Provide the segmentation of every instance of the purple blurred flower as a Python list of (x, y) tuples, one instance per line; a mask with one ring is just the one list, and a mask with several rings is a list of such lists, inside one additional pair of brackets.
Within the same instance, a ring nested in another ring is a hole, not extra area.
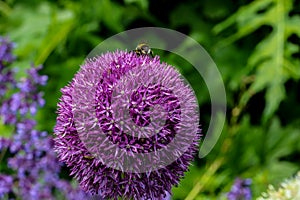
[[(127, 199), (168, 199), (167, 194), (171, 192), (171, 187), (178, 184), (180, 179), (188, 169), (190, 163), (197, 148), (200, 132), (196, 115), (192, 115), (188, 112), (194, 109), (197, 103), (191, 88), (183, 84), (179, 73), (170, 66), (160, 62), (158, 57), (152, 58), (122, 51), (107, 53), (88, 61), (83, 65), (70, 84), (62, 89), (62, 96), (58, 105), (58, 116), (55, 128), (55, 148), (61, 161), (65, 162), (84, 190), (94, 194), (100, 194), (105, 198), (117, 199), (119, 197)], [(134, 156), (144, 154), (138, 165), (130, 165), (130, 159), (124, 158), (130, 154), (133, 162), (140, 161)], [(134, 171), (144, 167), (149, 170), (152, 166), (160, 166), (155, 169), (138, 173)], [(181, 129), (185, 131), (187, 137), (178, 136), (177, 132)], [(164, 156), (158, 152), (164, 152), (170, 145), (171, 149)], [(161, 79), (172, 86), (167, 87), (158, 81)], [(162, 160), (176, 158), (166, 165)], [(134, 84), (139, 84), (139, 80), (146, 82), (134, 88)], [(77, 121), (86, 114), (87, 119)], [(177, 136), (180, 140), (171, 145)], [(153, 151), (157, 153), (156, 157), (150, 156)], [(127, 170), (128, 165), (133, 167), (133, 171)], [(97, 156), (91, 153), (91, 149), (96, 151)], [(116, 145), (119, 150), (111, 151)], [(85, 125), (89, 126), (91, 133), (86, 129)], [(115, 90), (119, 89), (120, 93), (114, 94)], [(151, 108), (159, 108), (156, 113)], [(130, 76), (137, 79), (124, 78)], [(148, 125), (153, 124), (154, 130)], [(127, 114), (128, 118), (122, 121)], [(180, 152), (181, 148), (186, 151)], [(127, 112), (121, 109), (126, 108)], [(193, 124), (196, 120), (197, 125)]]
[(1, 151), (8, 148), (10, 146), (11, 146), (12, 141), (10, 139), (6, 138), (4, 138), (0, 137), (0, 151)]
[[(8, 194), (13, 196), (27, 200), (43, 199), (47, 200), (56, 199), (54, 193), (60, 192), (68, 199), (75, 199), (75, 195), (83, 199), (88, 196), (78, 188), (72, 187), (70, 183), (60, 178), (59, 175), (61, 168), (61, 164), (58, 160), (53, 148), (53, 142), (52, 137), (45, 132), (39, 131), (35, 129), (36, 124), (35, 115), (38, 109), (44, 105), (43, 93), (38, 91), (38, 87), (47, 83), (47, 76), (42, 76), (37, 73), (43, 66), (29, 68), (27, 71), (27, 76), (19, 80), (15, 80), (13, 70), (8, 66), (15, 59), (11, 52), (13, 45), (6, 40), (0, 37), (0, 93), (1, 97), (0, 102), (0, 116), (5, 125), (10, 125), (13, 129), (14, 133), (10, 139), (0, 137), (0, 149), (1, 155), (6, 154), (0, 158), (5, 159), (3, 163), (7, 162), (7, 171), (15, 171), (7, 175), (1, 171), (0, 178), (0, 198)], [(65, 188), (61, 188), (60, 183), (64, 183)]]
[(14, 49), (14, 44), (9, 41), (8, 39), (1, 37), (0, 38), (0, 71), (4, 66), (5, 65), (9, 63), (11, 63), (15, 60), (15, 56), (12, 53), (13, 47)]
[(250, 187), (251, 183), (251, 179), (241, 179), (237, 178), (234, 183), (232, 187), (231, 186), (231, 190), (227, 195), (228, 200), (250, 200), (252, 199), (252, 195)]
[(9, 69), (7, 66), (12, 63), (15, 59), (15, 58), (12, 53), (12, 50), (14, 46), (14, 44), (9, 42), (8, 39), (1, 37), (0, 38), (0, 96), (3, 97), (6, 92), (8, 88), (13, 87), (15, 83), (14, 78), (13, 79), (14, 74), (13, 70)]
[(80, 187), (74, 188), (68, 181), (64, 181), (62, 180), (57, 183), (57, 188), (61, 188), (66, 197), (66, 199), (71, 200), (105, 200), (99, 195), (94, 195), (86, 194)]
[[(36, 68), (32, 68), (27, 71), (27, 77), (22, 79), (17, 85), (18, 92), (14, 93), (10, 98), (4, 101), (1, 111), (5, 124), (15, 125), (15, 133), (13, 136), (11, 145), (9, 147), (10, 151), (15, 156), (8, 159), (8, 167), (17, 171), (18, 184), (19, 190), (19, 195), (23, 196), (27, 196), (27, 199), (55, 199), (52, 192), (54, 188), (63, 192), (63, 188), (58, 188), (57, 184), (61, 181), (59, 177), (60, 166), (53, 148), (52, 138), (45, 132), (35, 130), (36, 122), (33, 118), (39, 107), (43, 106), (44, 102), (42, 95), (38, 90), (39, 85), (45, 85), (47, 80), (46, 76), (41, 76), (37, 74), (41, 67)], [(64, 195), (69, 196), (71, 192), (73, 195), (80, 194), (84, 195), (84, 193), (80, 191), (75, 192), (71, 189)], [(14, 119), (12, 120), (4, 120), (6, 119)]]
[(42, 92), (38, 92), (38, 87), (41, 85), (45, 85), (47, 80), (47, 76), (42, 76), (38, 75), (38, 72), (41, 68), (41, 66), (37, 67), (30, 68), (27, 72), (27, 78), (24, 78), (16, 84), (16, 88), (19, 92), (14, 93), (10, 98), (2, 102), (2, 105), (0, 109), (0, 113), (2, 116), (5, 124), (16, 124), (18, 113), (22, 117), (28, 114), (33, 116), (37, 113), (37, 108), (44, 106), (45, 101), (44, 101)]
[(3, 198), (5, 194), (9, 194), (7, 193), (11, 192), (11, 190), (13, 183), (13, 178), (11, 176), (3, 175), (0, 174), (0, 198)]

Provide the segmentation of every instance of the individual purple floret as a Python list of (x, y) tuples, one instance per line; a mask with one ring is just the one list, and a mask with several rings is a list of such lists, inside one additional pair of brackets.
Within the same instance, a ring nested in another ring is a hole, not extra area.
[(11, 146), (12, 141), (10, 140), (12, 139), (4, 138), (0, 137), (0, 151), (4, 150)]
[(0, 174), (0, 198), (1, 200), (4, 196), (4, 195), (9, 193), (9, 191), (10, 193), (13, 185), (13, 178), (11, 176), (3, 175)]
[(252, 195), (250, 187), (251, 183), (251, 179), (244, 179), (237, 178), (234, 183), (232, 187), (231, 186), (231, 190), (227, 195), (228, 200), (250, 200), (252, 199)]
[(197, 112), (197, 103), (193, 91), (188, 85), (184, 84), (180, 75), (173, 67), (161, 62), (158, 57), (141, 56), (123, 51), (116, 51), (107, 53), (87, 61), (75, 76), (70, 84), (62, 89), (62, 96), (58, 105), (58, 115), (55, 130), (55, 148), (61, 161), (65, 162), (84, 190), (94, 194), (100, 194), (105, 198), (118, 199), (134, 199), (141, 200), (156, 199), (160, 200), (168, 198), (167, 194), (171, 193), (171, 187), (178, 184), (180, 179), (188, 169), (190, 163), (196, 151), (199, 138), (199, 122)]

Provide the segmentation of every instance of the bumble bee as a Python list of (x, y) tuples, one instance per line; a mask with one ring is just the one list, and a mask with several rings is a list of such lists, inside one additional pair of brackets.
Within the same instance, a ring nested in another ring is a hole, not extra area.
[(90, 160), (94, 159), (94, 157), (90, 155), (84, 155), (83, 157), (86, 159)]
[(145, 43), (142, 43), (138, 44), (135, 50), (133, 50), (138, 56), (143, 55), (150, 55), (153, 59), (154, 55), (153, 52), (149, 46), (147, 46), (149, 45)]

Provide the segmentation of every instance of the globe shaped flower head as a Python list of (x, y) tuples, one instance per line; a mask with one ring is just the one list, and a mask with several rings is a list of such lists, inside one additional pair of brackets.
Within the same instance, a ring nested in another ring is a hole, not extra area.
[(179, 180), (184, 174), (193, 158), (196, 151), (200, 133), (199, 124), (198, 104), (192, 89), (185, 81), (174, 67), (160, 61), (158, 55), (154, 58), (147, 55), (138, 56), (135, 52), (119, 51), (105, 53), (87, 60), (82, 66), (69, 85), (62, 89), (62, 96), (58, 105), (58, 115), (55, 130), (55, 148), (61, 161), (65, 162), (84, 190), (93, 194), (99, 194), (106, 199), (163, 199), (170, 194), (172, 186), (178, 184)]

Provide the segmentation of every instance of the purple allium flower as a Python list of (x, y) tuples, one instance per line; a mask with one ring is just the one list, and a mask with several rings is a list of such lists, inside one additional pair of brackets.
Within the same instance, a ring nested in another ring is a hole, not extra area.
[(61, 161), (64, 161), (71, 170), (71, 174), (79, 181), (82, 188), (92, 194), (101, 194), (104, 198), (147, 199), (164, 199), (171, 191), (171, 187), (178, 184), (179, 180), (184, 174), (193, 158), (196, 151), (199, 138), (199, 118), (196, 98), (191, 88), (184, 81), (176, 70), (165, 63), (161, 63), (158, 57), (152, 58), (122, 51), (107, 53), (87, 61), (73, 79), (71, 83), (62, 89), (62, 96), (58, 105), (58, 115), (55, 129), (55, 148)]
[(231, 186), (231, 190), (227, 195), (228, 200), (250, 200), (252, 199), (252, 195), (250, 187), (251, 183), (251, 179), (245, 179), (245, 180), (237, 178), (234, 183), (232, 187)]

